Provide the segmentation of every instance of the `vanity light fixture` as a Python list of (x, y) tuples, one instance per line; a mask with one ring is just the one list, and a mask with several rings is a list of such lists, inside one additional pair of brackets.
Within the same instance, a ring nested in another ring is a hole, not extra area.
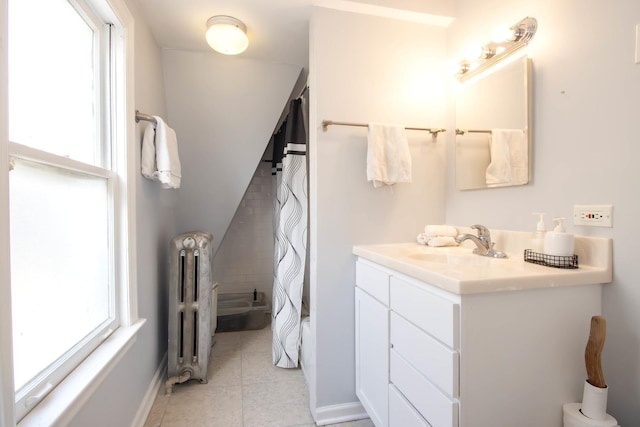
[(456, 76), (460, 81), (464, 81), (480, 73), (499, 61), (507, 57), (528, 44), (535, 34), (537, 29), (537, 20), (532, 17), (527, 17), (508, 28), (503, 28), (493, 32), (493, 40), (484, 45), (479, 48), (475, 49), (473, 54), (468, 54), (466, 58), (458, 64)]
[(217, 15), (208, 19), (207, 24), (206, 40), (210, 47), (220, 53), (228, 55), (236, 55), (245, 51), (248, 46), (248, 38), (246, 32), (246, 25), (241, 21), (233, 17), (224, 15)]

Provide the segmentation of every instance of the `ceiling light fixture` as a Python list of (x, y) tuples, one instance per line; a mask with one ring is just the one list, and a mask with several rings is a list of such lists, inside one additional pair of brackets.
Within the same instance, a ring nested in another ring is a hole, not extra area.
[(505, 58), (528, 44), (535, 34), (537, 29), (537, 20), (531, 17), (527, 17), (508, 28), (502, 28), (494, 32), (492, 41), (474, 50), (474, 54), (466, 55), (469, 56), (459, 63), (456, 75), (460, 81), (464, 81), (480, 73), (499, 61)]
[(246, 31), (246, 25), (242, 22), (234, 17), (223, 15), (217, 15), (208, 19), (207, 24), (206, 40), (210, 47), (220, 53), (228, 55), (236, 55), (245, 51), (249, 43)]

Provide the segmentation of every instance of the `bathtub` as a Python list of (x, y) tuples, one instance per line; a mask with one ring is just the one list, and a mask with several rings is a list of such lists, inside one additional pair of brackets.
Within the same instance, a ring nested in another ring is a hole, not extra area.
[(261, 329), (267, 325), (267, 318), (266, 314), (269, 310), (270, 305), (267, 301), (263, 292), (249, 292), (243, 293), (218, 294), (217, 311), (217, 327), (216, 332), (224, 332)]
[(311, 337), (310, 322), (310, 316), (303, 316), (301, 320), (301, 334), (300, 357), (300, 365), (307, 384), (311, 384), (310, 380), (312, 357), (314, 350), (313, 341)]

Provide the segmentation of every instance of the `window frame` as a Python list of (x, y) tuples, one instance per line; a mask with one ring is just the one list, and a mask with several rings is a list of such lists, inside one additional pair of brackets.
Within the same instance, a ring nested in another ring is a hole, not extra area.
[[(97, 388), (133, 344), (135, 338), (146, 319), (138, 319), (135, 259), (136, 249), (136, 209), (135, 196), (136, 164), (134, 108), (133, 36), (134, 24), (133, 18), (123, 0), (86, 0), (92, 3), (91, 10), (106, 22), (112, 24), (112, 32), (109, 41), (113, 52), (110, 69), (100, 71), (113, 79), (110, 97), (114, 102), (108, 112), (111, 116), (112, 128), (99, 130), (109, 132), (113, 142), (109, 160), (111, 169), (118, 171), (110, 179), (115, 196), (114, 201), (113, 218), (116, 265), (113, 279), (115, 283), (115, 315), (118, 321), (108, 332), (108, 337), (103, 334), (100, 338), (101, 344), (83, 361), (30, 412), (20, 422), (20, 426), (53, 424), (69, 422), (82, 405)], [(16, 425), (17, 414), (14, 407), (14, 397), (11, 325), (11, 305), (9, 241), (6, 237), (0, 241), (0, 424), (10, 426)], [(0, 235), (9, 236), (9, 154), (30, 157), (33, 153), (30, 148), (8, 143), (8, 124), (7, 73), (8, 69), (7, 44), (7, 0), (0, 0), (0, 119), (0, 225)], [(66, 167), (74, 165), (72, 160), (53, 155), (49, 160), (55, 163), (62, 162)]]

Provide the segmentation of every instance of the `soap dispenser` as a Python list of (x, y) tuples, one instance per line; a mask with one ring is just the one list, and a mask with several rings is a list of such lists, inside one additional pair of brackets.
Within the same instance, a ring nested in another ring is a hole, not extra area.
[(574, 245), (575, 243), (573, 235), (565, 232), (564, 223), (563, 225), (564, 218), (553, 218), (557, 223), (553, 231), (546, 234), (544, 241), (544, 253), (549, 255), (562, 256), (574, 256)]
[(542, 253), (544, 249), (544, 241), (546, 232), (546, 228), (544, 220), (544, 213), (532, 213), (532, 215), (539, 215), (539, 220), (536, 226), (536, 230), (533, 234), (532, 241), (532, 251), (538, 253)]

